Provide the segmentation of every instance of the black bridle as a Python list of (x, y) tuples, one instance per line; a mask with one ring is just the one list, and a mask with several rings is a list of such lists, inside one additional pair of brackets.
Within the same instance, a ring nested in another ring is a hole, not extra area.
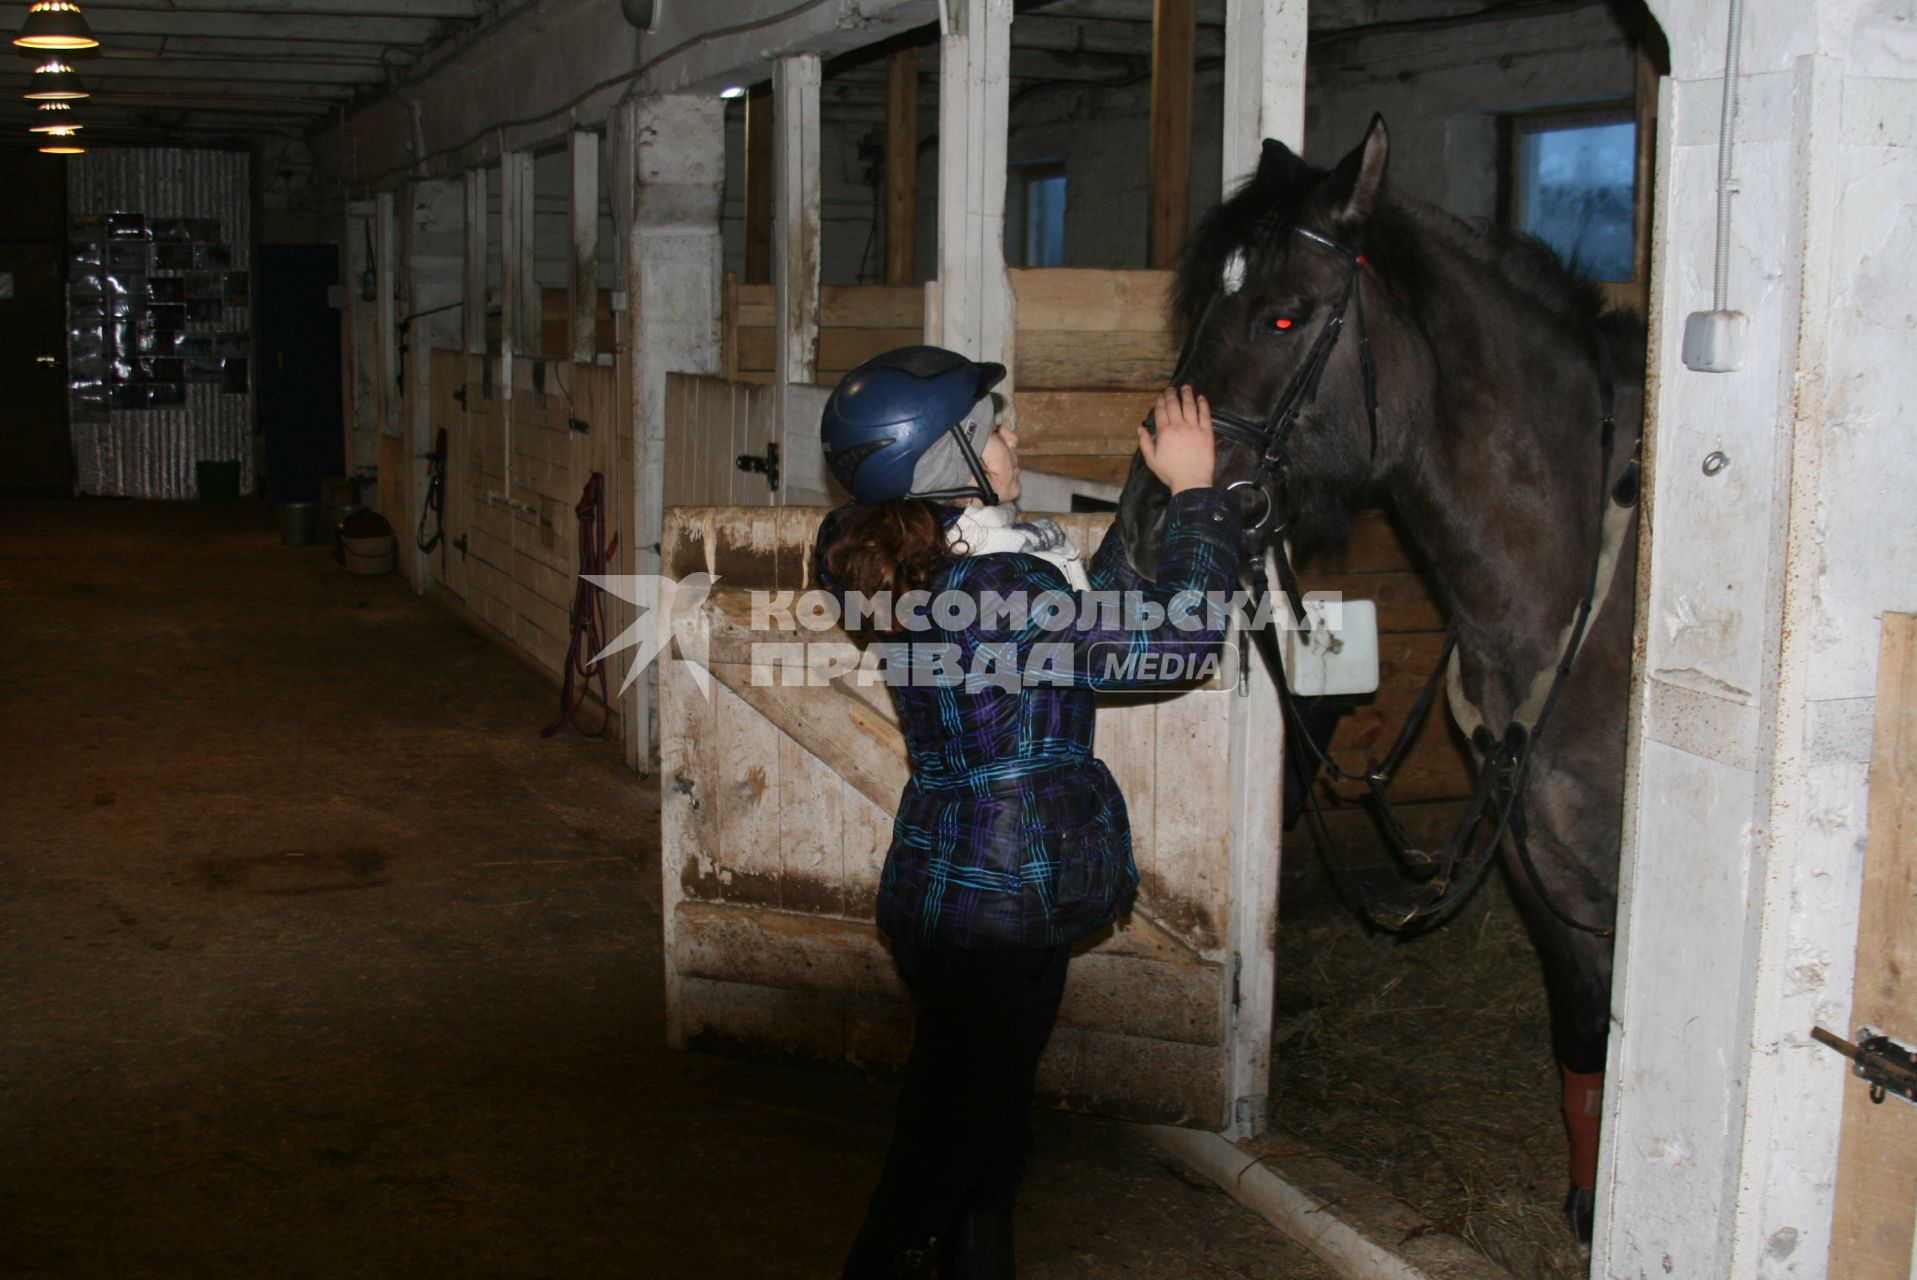
[[(1349, 264), (1344, 286), (1305, 358), (1260, 423), (1214, 408), (1211, 413), (1214, 433), (1251, 450), (1258, 460), (1252, 474), (1227, 486), (1240, 503), (1254, 609), (1266, 613), (1265, 626), (1241, 633), (1241, 647), (1254, 636), (1272, 671), (1289, 734), (1334, 783), (1362, 782), (1398, 857), (1425, 873), (1419, 892), (1409, 899), (1389, 900), (1359, 880), (1336, 852), (1309, 776), (1304, 789), (1318, 843), (1342, 892), (1374, 923), (1395, 931), (1434, 921), (1467, 899), (1483, 880), (1505, 835), (1510, 834), (1526, 877), (1548, 912), (1575, 931), (1609, 937), (1613, 929), (1580, 921), (1561, 908), (1545, 888), (1529, 849), (1519, 802), (1536, 740), (1560, 695), (1596, 604), (1598, 568), (1594, 565), (1539, 716), (1528, 726), (1513, 721), (1499, 740), (1481, 725), (1473, 743), (1481, 758), (1477, 781), (1457, 829), (1434, 854), (1416, 848), (1386, 790), (1427, 716), (1457, 645), (1456, 621), (1451, 623), (1437, 664), (1386, 756), (1359, 775), (1346, 774), (1314, 740), (1288, 686), (1281, 659), (1277, 622), (1267, 607), (1271, 590), (1264, 566), (1265, 550), (1275, 544), (1280, 583), (1297, 625), (1309, 631), (1310, 621), (1285, 542), (1288, 444), (1305, 409), (1314, 403), (1325, 371), (1344, 332), (1348, 310), (1355, 318), (1360, 368), (1373, 462), (1378, 447), (1378, 399), (1376, 370), (1364, 316), (1362, 280), (1366, 257), (1317, 232), (1293, 224), (1286, 230), (1342, 257)], [(1620, 501), (1626, 480), (1613, 487), (1609, 478), (1614, 450), (1614, 389), (1608, 347), (1598, 334), (1598, 360), (1602, 417), (1601, 504)], [(1222, 291), (1212, 296), (1188, 335), (1171, 382), (1181, 385)], [(1492, 823), (1492, 837), (1474, 852), (1472, 837), (1482, 820)], [(1627, 478), (1634, 504), (1637, 461), (1634, 454)], [(1148, 414), (1144, 424), (1155, 437), (1155, 416)], [(1246, 508), (1251, 497), (1263, 504), (1257, 510)], [(1285, 754), (1301, 764), (1304, 752)]]
[[(1378, 404), (1376, 374), (1364, 313), (1360, 278), (1367, 262), (1364, 256), (1311, 229), (1294, 225), (1286, 230), (1343, 258), (1348, 265), (1344, 286), (1305, 358), (1260, 423), (1214, 407), (1210, 413), (1215, 434), (1250, 449), (1258, 460), (1252, 474), (1227, 486), (1242, 508), (1245, 551), (1255, 557), (1288, 526), (1286, 521), (1274, 521), (1283, 503), (1289, 441), (1305, 409), (1316, 401), (1323, 375), (1345, 330), (1348, 310), (1355, 318), (1371, 452), (1375, 461), (1378, 439)], [(1188, 335), (1171, 383), (1180, 386), (1221, 294), (1214, 294)], [(1306, 621), (1295, 591), (1290, 592), (1301, 625)], [(1155, 435), (1155, 414), (1148, 414), (1144, 425)], [(1260, 504), (1255, 510), (1247, 505), (1253, 499)]]

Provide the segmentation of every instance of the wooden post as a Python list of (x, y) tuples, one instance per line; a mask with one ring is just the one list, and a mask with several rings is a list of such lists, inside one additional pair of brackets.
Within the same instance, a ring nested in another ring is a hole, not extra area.
[(512, 364), (515, 353), (537, 353), (540, 348), (540, 298), (534, 263), (534, 161), (530, 152), (507, 152), (502, 157), (500, 305), (502, 314), (500, 359), (498, 363), (499, 395), (510, 401), (512, 392)]
[(803, 54), (780, 59), (774, 67), (773, 96), (776, 110), (773, 155), (775, 216), (772, 230), (776, 320), (778, 328), (775, 380), (780, 384), (813, 382), (816, 371), (820, 300), (821, 209), (820, 204), (819, 99), (822, 66), (819, 54)]
[[(400, 222), (402, 306), (410, 317), (404, 360), (402, 424), (409, 481), (401, 523), (407, 529), (417, 529), (428, 484), (427, 465), (423, 456), (433, 448), (436, 428), (455, 424), (434, 419), (431, 369), (435, 349), (455, 349), (462, 345), (462, 313), (470, 304), (448, 307), (462, 302), (470, 259), (465, 256), (469, 244), (461, 220), (468, 189), (457, 179), (425, 179), (409, 187), (408, 214)], [(399, 541), (401, 559), (416, 591), (424, 592), (432, 580), (432, 564), (438, 553), (419, 552), (413, 538), (402, 534)]]
[(896, 50), (888, 56), (888, 89), (885, 185), (885, 284), (890, 285), (911, 285), (915, 279), (918, 119), (917, 114), (918, 90), (917, 50), (911, 48)]
[(487, 248), (488, 183), (485, 169), (471, 169), (463, 174), (464, 210), (464, 282), (462, 294), (463, 340), (464, 350), (472, 354), (486, 353), (488, 294)]
[[(622, 362), (625, 399), (632, 423), (631, 574), (654, 576), (660, 571), (666, 383), (669, 372), (714, 373), (718, 370), (722, 260), (721, 218), (725, 175), (725, 103), (714, 96), (655, 96), (628, 103), (619, 116), (620, 172), (631, 175), (630, 225), (626, 228), (627, 358)], [(640, 676), (626, 692), (622, 714), (628, 717), (628, 760), (643, 772), (651, 772), (656, 740), (652, 735), (652, 676)], [(656, 595), (633, 604), (639, 618), (658, 603)], [(623, 682), (626, 672), (621, 664), (614, 678)]]
[[(941, 39), (938, 224), (939, 269), (935, 299), (928, 295), (928, 340), (978, 359), (1013, 365), (1012, 294), (1005, 271), (1003, 246), (1012, 0), (948, 0), (951, 16), (947, 33)], [(1014, 388), (1010, 376), (999, 388), (1009, 403)]]
[(1255, 173), (1265, 138), (1277, 139), (1302, 155), (1304, 144), (1305, 64), (1307, 48), (1307, 0), (1227, 0), (1225, 36), (1223, 170), (1222, 192), (1228, 196), (1238, 184)]
[(1636, 295), (1635, 302), (1640, 315), (1648, 316), (1652, 223), (1652, 201), (1654, 188), (1658, 92), (1660, 72), (1649, 45), (1641, 41), (1635, 53), (1635, 131), (1632, 282)]
[(1151, 214), (1150, 227), (1150, 265), (1160, 269), (1174, 267), (1185, 240), (1189, 223), (1191, 146), (1196, 16), (1195, 0), (1154, 0), (1149, 142)]
[(569, 136), (570, 186), (569, 206), (571, 253), (569, 277), (569, 356), (575, 364), (593, 364), (597, 353), (596, 342), (600, 156), (599, 134), (577, 129)]
[(773, 97), (770, 83), (760, 83), (751, 88), (745, 102), (745, 256), (744, 282), (754, 284), (770, 283), (772, 278), (773, 166)]
[[(1917, 1035), (1917, 978), (1906, 988), (1902, 976), (1917, 973), (1917, 615), (1886, 612), (1883, 617), (1868, 798), (1869, 807), (1850, 1029), (1831, 1028), (1848, 1039), (1863, 1024), (1908, 1045)], [(1913, 1216), (1917, 1211), (1917, 1109), (1894, 1099), (1873, 1106), (1864, 1080), (1846, 1080), (1828, 1275), (1849, 1280), (1888, 1280), (1909, 1276), (1913, 1253)], [(1849, 1070), (1834, 1054), (1828, 1067), (1832, 1073)]]
[(398, 434), (399, 424), (397, 377), (398, 363), (396, 292), (398, 263), (395, 230), (395, 201), (393, 191), (376, 192), (374, 203), (374, 266), (376, 299), (374, 305), (375, 351), (373, 363), (375, 382), (373, 401), (378, 435)]

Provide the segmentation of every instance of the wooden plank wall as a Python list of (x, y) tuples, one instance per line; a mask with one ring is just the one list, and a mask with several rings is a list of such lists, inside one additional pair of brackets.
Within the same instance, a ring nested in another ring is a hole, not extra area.
[[(557, 681), (562, 673), (570, 636), (570, 614), (579, 569), (576, 506), (593, 471), (606, 475), (608, 535), (631, 525), (622, 496), (629, 492), (630, 438), (613, 368), (516, 359), (512, 400), (497, 396), (491, 358), (450, 351), (432, 353), (434, 425), (448, 430), (445, 541), (433, 559), (436, 581), (455, 598), (474, 625)], [(468, 540), (464, 554), (452, 544), (462, 536)], [(584, 431), (568, 427), (574, 417), (587, 425)], [(630, 539), (621, 537), (622, 559)]]
[[(821, 311), (816, 382), (830, 386), (863, 361), (890, 349), (923, 342), (924, 295), (921, 286), (826, 286), (821, 289)], [(722, 371), (727, 380), (757, 383), (773, 381), (777, 339), (773, 287), (769, 284), (742, 284), (729, 272), (723, 290), (722, 317), (723, 348)]]
[[(1886, 613), (1883, 618), (1868, 799), (1869, 808), (1850, 1030), (1837, 1029), (1847, 1037), (1864, 1024), (1907, 1045), (1917, 1036), (1917, 984), (1904, 986), (1903, 975), (1917, 972), (1917, 615)], [(1829, 1276), (1858, 1280), (1886, 1280), (1911, 1274), (1914, 1214), (1917, 1210), (1917, 1110), (1894, 1098), (1873, 1106), (1866, 1081), (1852, 1077), (1845, 1082)], [(1848, 1066), (1833, 1053), (1825, 1069), (1848, 1074)]]
[[(566, 288), (546, 288), (541, 290), (540, 355), (549, 360), (567, 360), (570, 355), (570, 294)], [(616, 318), (612, 308), (611, 291), (598, 291), (596, 297), (595, 326), (595, 348), (598, 353), (609, 356), (616, 350)]]
[(1022, 466), (1122, 486), (1136, 442), (1135, 431), (1176, 362), (1177, 342), (1171, 329), (1167, 301), (1172, 272), (1146, 270), (1016, 269), (1009, 272), (1017, 302), (1016, 357), (1016, 404)]

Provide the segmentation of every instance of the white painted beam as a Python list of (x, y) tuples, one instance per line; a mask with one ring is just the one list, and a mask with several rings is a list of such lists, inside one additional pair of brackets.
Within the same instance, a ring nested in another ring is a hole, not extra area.
[(396, 294), (398, 282), (398, 266), (394, 192), (378, 192), (374, 198), (375, 298), (374, 306), (375, 344), (374, 373), (376, 379), (373, 399), (379, 433), (388, 435), (397, 434), (399, 422), (397, 383), (398, 360)]
[[(618, 154), (614, 170), (630, 175), (631, 195), (624, 275), (628, 311), (623, 366), (633, 433), (634, 468), (630, 511), (635, 574), (658, 573), (664, 470), (666, 376), (669, 372), (717, 373), (720, 361), (720, 308), (722, 265), (721, 213), (725, 171), (724, 103), (715, 96), (646, 98), (627, 104), (616, 123)], [(628, 718), (627, 760), (646, 773), (652, 769), (657, 738), (651, 727), (653, 700), (649, 678), (634, 681), (621, 714)]]
[(773, 190), (772, 265), (777, 321), (776, 378), (781, 384), (814, 382), (819, 331), (821, 242), (819, 96), (822, 63), (817, 54), (804, 54), (779, 60), (773, 73)]
[(576, 363), (592, 363), (597, 355), (596, 336), (598, 300), (597, 270), (600, 194), (600, 136), (592, 131), (576, 130), (569, 137), (569, 217), (571, 254), (569, 264), (569, 334), (571, 359)]
[(465, 172), (462, 179), (463, 195), (464, 281), (462, 293), (463, 347), (469, 354), (485, 354), (487, 346), (486, 326), (488, 302), (488, 229), (488, 184), (485, 170), (473, 169)]
[(402, 560), (415, 591), (424, 592), (431, 582), (431, 558), (443, 552), (419, 552), (415, 535), (428, 491), (428, 471), (424, 456), (432, 449), (437, 429), (450, 424), (434, 422), (431, 377), (432, 351), (460, 346), (464, 287), (463, 183), (458, 178), (411, 183), (406, 190), (406, 215), (401, 219), (402, 305), (410, 319), (405, 347), (403, 426), (411, 470), (410, 499), (398, 536)]
[(508, 152), (501, 158), (501, 254), (500, 279), (501, 341), (498, 369), (500, 398), (510, 401), (512, 393), (512, 366), (514, 355), (539, 352), (540, 296), (535, 273), (534, 236), (534, 166), (531, 152)]
[[(1012, 365), (1013, 298), (1005, 271), (1003, 242), (1012, 0), (950, 0), (949, 30), (940, 43), (938, 242), (939, 269), (934, 341), (974, 358)], [(1010, 377), (1001, 387), (1009, 405), (1013, 385)]]
[(1231, 883), (1228, 940), (1234, 972), (1227, 1015), (1227, 1072), (1232, 1111), (1225, 1135), (1237, 1140), (1263, 1133), (1269, 1121), (1273, 1003), (1275, 998), (1277, 918), (1281, 863), (1283, 787), (1272, 785), (1283, 773), (1284, 723), (1273, 673), (1253, 647), (1230, 710), (1227, 769), (1231, 785), (1230, 836)]
[(1255, 173), (1264, 139), (1273, 137), (1302, 155), (1304, 145), (1305, 63), (1307, 48), (1307, 0), (1227, 0), (1223, 102), (1223, 192), (1228, 195), (1240, 182)]

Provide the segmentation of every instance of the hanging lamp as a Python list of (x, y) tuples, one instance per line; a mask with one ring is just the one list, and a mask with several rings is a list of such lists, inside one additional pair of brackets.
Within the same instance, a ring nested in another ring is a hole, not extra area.
[(67, 118), (56, 117), (29, 125), (29, 133), (45, 134), (57, 137), (71, 137), (84, 127), (81, 123), (69, 115)]
[(83, 99), (90, 96), (71, 66), (55, 59), (35, 68), (24, 98), (36, 101), (70, 101)]
[(76, 50), (96, 48), (100, 42), (94, 37), (80, 8), (69, 0), (37, 0), (31, 5), (25, 25), (12, 43), (23, 48), (42, 50)]

